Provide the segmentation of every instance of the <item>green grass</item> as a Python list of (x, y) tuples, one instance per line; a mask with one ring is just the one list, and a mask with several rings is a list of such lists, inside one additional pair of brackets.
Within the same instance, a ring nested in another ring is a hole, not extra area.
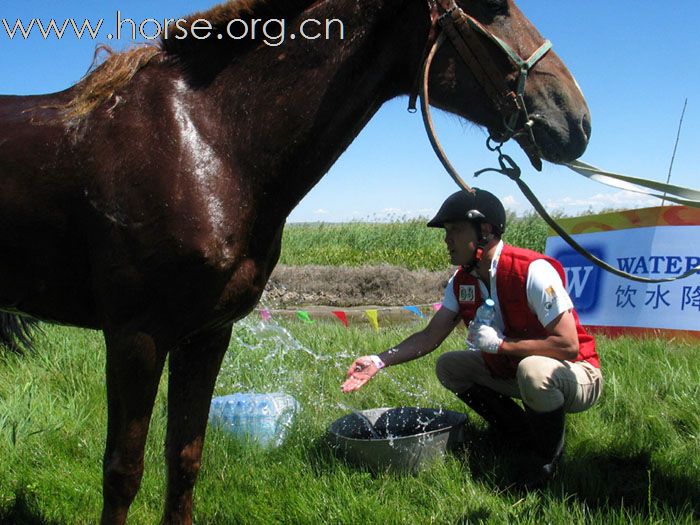
[[(437, 352), (419, 360), (386, 370), (357, 394), (343, 396), (338, 387), (353, 356), (381, 351), (422, 325), (385, 328), (377, 334), (360, 325), (347, 330), (338, 323), (288, 323), (289, 335), (275, 328), (260, 333), (252, 322), (238, 325), (217, 384), (217, 394), (248, 390), (265, 391), (284, 390), (296, 397), (303, 407), (285, 444), (271, 451), (240, 443), (215, 428), (208, 433), (203, 465), (195, 496), (195, 521), (200, 524), (267, 523), (525, 523), (529, 524), (556, 523), (694, 523), (700, 519), (700, 414), (700, 368), (697, 345), (656, 340), (599, 339), (606, 380), (602, 401), (590, 411), (568, 417), (568, 439), (564, 470), (548, 490), (523, 495), (506, 490), (514, 463), (489, 442), (482, 423), (470, 415), (470, 446), (416, 476), (374, 475), (351, 467), (334, 458), (322, 440), (328, 424), (351, 410), (382, 406), (441, 406), (460, 411), (465, 407), (439, 385), (432, 371), (439, 352), (462, 347), (463, 331), (456, 331)], [(100, 333), (60, 327), (47, 327), (35, 353), (23, 357), (1, 355), (0, 367), (0, 524), (85, 524), (97, 522), (101, 505), (101, 461), (105, 430), (104, 351)], [(157, 524), (162, 508), (164, 469), (162, 454), (166, 410), (164, 381), (156, 403), (146, 453), (146, 471), (141, 490), (130, 512), (130, 524)]]
[[(287, 225), (284, 231), (280, 263), (290, 265), (306, 265), (310, 264), (355, 266), (377, 264), (389, 264), (414, 269), (442, 270), (449, 267), (449, 261), (443, 240), (445, 232), (441, 229), (429, 228), (425, 226), (427, 219), (411, 219), (388, 223), (300, 224)], [(547, 226), (539, 216), (533, 214), (518, 218), (509, 213), (504, 241), (518, 246), (543, 252), (547, 235)]]

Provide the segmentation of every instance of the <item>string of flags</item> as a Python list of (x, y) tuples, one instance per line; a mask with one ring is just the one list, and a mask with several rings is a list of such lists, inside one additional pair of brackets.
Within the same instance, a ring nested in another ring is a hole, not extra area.
[[(379, 327), (380, 313), (388, 311), (405, 310), (413, 314), (420, 319), (424, 319), (427, 317), (423, 310), (428, 310), (432, 313), (437, 312), (441, 307), (441, 303), (430, 303), (432, 304), (402, 306), (365, 309), (363, 311), (363, 315), (375, 331), (379, 331)], [(315, 321), (308, 310), (296, 310), (296, 318), (303, 323), (312, 325)], [(330, 310), (332, 315), (347, 328), (349, 328), (349, 321), (347, 311), (341, 310)], [(267, 308), (260, 308), (259, 314), (263, 322), (270, 322), (273, 318), (273, 314), (271, 310)]]

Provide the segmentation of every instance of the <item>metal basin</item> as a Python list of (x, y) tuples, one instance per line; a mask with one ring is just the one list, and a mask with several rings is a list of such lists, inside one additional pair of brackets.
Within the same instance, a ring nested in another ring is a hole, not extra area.
[(440, 409), (407, 407), (371, 409), (352, 413), (333, 422), (329, 428), (329, 439), (337, 454), (351, 464), (368, 468), (374, 472), (417, 473), (443, 457), (447, 451), (464, 442), (464, 424), (467, 418), (465, 414)]

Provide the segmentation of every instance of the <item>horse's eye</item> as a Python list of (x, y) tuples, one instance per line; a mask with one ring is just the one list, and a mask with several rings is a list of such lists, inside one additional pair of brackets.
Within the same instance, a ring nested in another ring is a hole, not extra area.
[(462, 0), (461, 4), (466, 12), (485, 23), (490, 23), (495, 17), (508, 14), (509, 6), (509, 0)]
[(505, 14), (508, 10), (508, 0), (484, 0), (484, 3), (489, 12), (494, 15)]

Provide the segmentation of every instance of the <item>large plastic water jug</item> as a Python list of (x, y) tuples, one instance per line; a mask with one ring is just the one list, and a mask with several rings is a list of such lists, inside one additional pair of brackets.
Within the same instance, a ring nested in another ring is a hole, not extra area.
[(213, 398), (210, 406), (209, 419), (211, 425), (220, 427), (239, 439), (255, 441), (263, 446), (277, 447), (283, 442), (288, 430), (299, 407), (299, 403), (291, 396), (283, 393), (237, 393)]

